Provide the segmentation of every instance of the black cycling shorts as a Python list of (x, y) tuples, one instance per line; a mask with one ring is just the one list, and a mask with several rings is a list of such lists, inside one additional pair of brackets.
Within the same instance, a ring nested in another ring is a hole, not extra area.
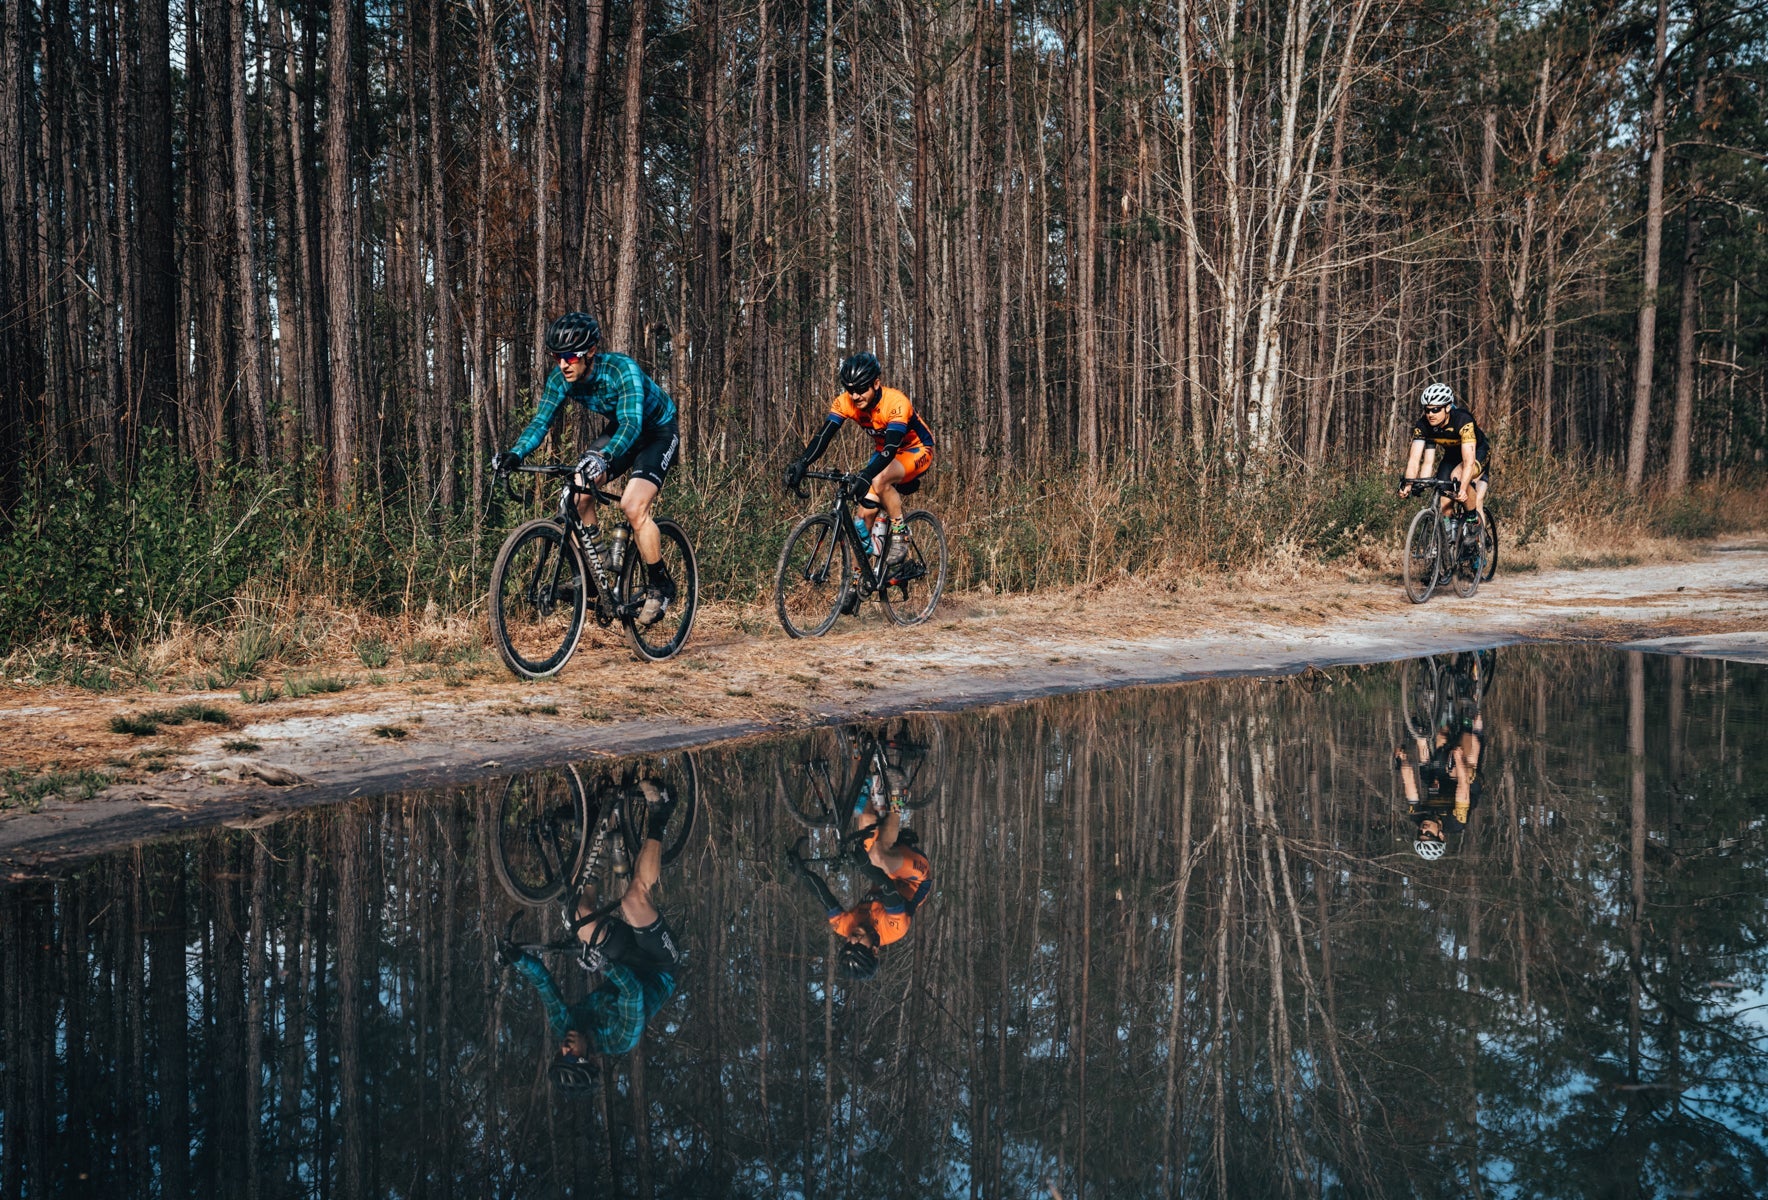
[[(1440, 454), (1434, 477), (1440, 480), (1451, 481), (1454, 469), (1463, 462), (1458, 452), (1453, 454)], [(1475, 459), (1476, 472), (1473, 482), (1491, 483), (1493, 476), (1490, 460)]]
[(642, 435), (620, 459), (609, 461), (608, 475), (611, 479), (624, 473), (635, 479), (645, 479), (660, 488), (679, 451), (680, 443), (678, 423), (673, 421)]
[(673, 967), (681, 961), (682, 953), (664, 917), (660, 914), (654, 922), (642, 928), (636, 928), (626, 923), (617, 912), (602, 924), (606, 934), (597, 947), (609, 962), (616, 962), (637, 969), (655, 969)]

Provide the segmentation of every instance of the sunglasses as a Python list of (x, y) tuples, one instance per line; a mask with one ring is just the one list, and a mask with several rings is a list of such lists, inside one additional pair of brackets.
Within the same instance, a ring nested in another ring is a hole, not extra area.
[(567, 366), (585, 359), (587, 355), (583, 353), (570, 353), (556, 356), (561, 366)]

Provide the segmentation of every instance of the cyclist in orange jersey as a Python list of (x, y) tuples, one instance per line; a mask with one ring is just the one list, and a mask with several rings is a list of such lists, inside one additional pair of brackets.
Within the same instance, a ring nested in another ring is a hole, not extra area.
[(852, 907), (842, 905), (827, 883), (799, 857), (796, 847), (788, 851), (788, 863), (823, 905), (831, 929), (844, 941), (838, 953), (843, 974), (858, 981), (872, 977), (879, 967), (879, 949), (901, 940), (908, 932), (915, 915), (932, 890), (931, 863), (916, 846), (913, 831), (902, 829), (900, 810), (894, 807), (881, 822), (869, 806), (860, 819), (860, 827), (872, 830), (861, 845), (866, 854), (865, 872), (873, 879), (873, 887)]
[(891, 519), (893, 538), (887, 561), (892, 566), (909, 557), (908, 529), (903, 517), (902, 496), (915, 492), (933, 460), (934, 437), (905, 392), (882, 385), (880, 361), (871, 352), (859, 352), (844, 360), (839, 374), (845, 390), (833, 399), (827, 419), (800, 457), (788, 466), (784, 478), (787, 488), (797, 488), (809, 466), (823, 454), (838, 428), (849, 419), (873, 434), (874, 453), (867, 463), (849, 477), (862, 517), (869, 526), (882, 506)]

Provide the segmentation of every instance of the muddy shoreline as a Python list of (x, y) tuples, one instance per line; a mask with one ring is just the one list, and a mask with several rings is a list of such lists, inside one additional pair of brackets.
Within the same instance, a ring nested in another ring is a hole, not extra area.
[[(157, 774), (106, 788), (89, 799), (49, 798), (38, 811), (0, 815), (0, 878), (15, 880), (50, 874), (105, 850), (218, 825), (238, 826), (273, 820), (290, 811), (360, 797), (460, 784), (564, 760), (729, 742), (825, 723), (912, 711), (965, 709), (1096, 689), (1167, 684), (1222, 677), (1273, 676), (1494, 645), (1565, 640), (1768, 664), (1768, 547), (1751, 543), (1719, 547), (1691, 562), (1499, 577), (1468, 602), (1449, 596), (1415, 607), (1370, 584), (1172, 599), (1125, 582), (1054, 597), (961, 597), (932, 625), (904, 633), (864, 620), (812, 644), (761, 635), (690, 647), (683, 663), (657, 668), (608, 660), (608, 648), (590, 648), (558, 680), (534, 686), (493, 679), (449, 694), (421, 687), (362, 689), (306, 702), (295, 713), (255, 713), (229, 734), (185, 737)], [(51, 753), (96, 753), (123, 739), (96, 731), (114, 715), (183, 698), (13, 692), (0, 694), (0, 750), (24, 763)], [(224, 748), (244, 738), (256, 746), (247, 754)]]

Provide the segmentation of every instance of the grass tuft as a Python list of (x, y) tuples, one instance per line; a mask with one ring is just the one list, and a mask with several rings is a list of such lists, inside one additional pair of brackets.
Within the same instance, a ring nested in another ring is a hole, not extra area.
[(297, 699), (312, 695), (336, 693), (345, 690), (351, 686), (350, 682), (339, 677), (321, 672), (303, 676), (291, 675), (285, 678), (283, 685), (284, 694), (291, 699)]

